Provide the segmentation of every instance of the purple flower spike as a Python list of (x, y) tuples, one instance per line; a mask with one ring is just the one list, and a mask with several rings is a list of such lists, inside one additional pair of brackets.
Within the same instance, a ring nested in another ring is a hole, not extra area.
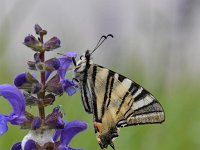
[(37, 150), (37, 148), (35, 142), (32, 140), (28, 140), (25, 145), (24, 150)]
[(8, 100), (11, 105), (13, 109), (13, 112), (9, 113), (11, 114), (9, 115), (0, 114), (0, 135), (4, 134), (7, 130), (8, 129), (7, 122), (11, 122), (10, 123), (15, 125), (19, 125), (25, 121), (26, 121), (25, 112), (25, 99), (22, 93), (14, 86), (7, 84), (2, 84), (4, 85), (0, 85), (0, 96), (2, 96), (7, 100)]
[(87, 128), (87, 124), (85, 122), (78, 120), (77, 120), (67, 123), (64, 129), (63, 131), (62, 129), (60, 140), (60, 144), (56, 150), (83, 150), (81, 149), (75, 149), (68, 146), (68, 145), (74, 136), (80, 132), (86, 129)]
[(21, 142), (19, 142), (15, 143), (12, 147), (11, 150), (21, 150), (22, 149), (21, 146)]

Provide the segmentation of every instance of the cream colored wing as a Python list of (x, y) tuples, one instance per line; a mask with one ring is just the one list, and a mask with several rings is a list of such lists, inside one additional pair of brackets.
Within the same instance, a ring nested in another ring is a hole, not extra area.
[(112, 139), (118, 135), (117, 127), (127, 126), (140, 124), (155, 123), (160, 123), (164, 121), (164, 112), (160, 103), (154, 98), (155, 97), (142, 87), (133, 81), (119, 74), (105, 68), (97, 65), (93, 65), (89, 70), (88, 82), (89, 88), (91, 92), (92, 98), (93, 112), (97, 136), (99, 142), (101, 147), (104, 147), (110, 144), (112, 145)]

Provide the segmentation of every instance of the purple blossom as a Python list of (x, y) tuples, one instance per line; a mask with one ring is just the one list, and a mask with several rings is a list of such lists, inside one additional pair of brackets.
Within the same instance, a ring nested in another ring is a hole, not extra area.
[(53, 141), (54, 139), (56, 143), (56, 141), (59, 137), (60, 135), (60, 144), (56, 150), (83, 150), (79, 148), (72, 148), (68, 146), (73, 137), (80, 132), (86, 129), (87, 128), (87, 124), (85, 122), (78, 120), (74, 120), (74, 121), (66, 123), (65, 127), (62, 131), (61, 129), (56, 131), (53, 137)]
[(25, 145), (24, 150), (37, 150), (37, 148), (35, 142), (32, 140), (28, 140)]
[[(48, 119), (53, 121), (51, 123), (55, 122), (55, 126), (59, 126), (59, 128), (54, 128), (55, 130), (53, 137), (52, 134), (52, 128), (46, 129), (30, 130), (29, 132), (24, 138), (22, 142), (19, 142), (13, 145), (12, 150), (21, 150), (21, 148), (25, 150), (30, 150), (28, 149), (37, 150), (38, 145), (41, 149), (45, 149), (46, 146), (53, 146), (54, 148), (54, 150), (83, 150), (79, 148), (72, 148), (68, 146), (74, 136), (80, 132), (85, 130), (87, 128), (87, 124), (84, 122), (80, 120), (75, 120), (71, 122), (68, 122), (59, 117), (59, 113), (61, 116), (59, 109), (61, 108), (58, 106), (53, 109), (52, 113), (47, 116)], [(62, 120), (62, 122), (63, 126), (61, 128), (60, 123), (58, 120)], [(59, 119), (50, 119), (53, 117), (57, 118)], [(45, 122), (48, 126), (49, 126), (49, 123)]]
[(25, 112), (25, 99), (22, 93), (14, 86), (7, 84), (4, 84), (0, 85), (0, 96), (3, 96), (9, 102), (13, 109), (13, 112), (9, 113), (11, 114), (9, 115), (0, 114), (0, 135), (4, 134), (8, 129), (7, 122), (11, 122), (10, 123), (15, 125), (19, 125), (25, 121), (26, 121)]
[(60, 107), (61, 106), (58, 106), (54, 108), (51, 114), (47, 115), (46, 120), (45, 118), (45, 123), (50, 127), (56, 129), (63, 129), (65, 124), (64, 120), (62, 118), (62, 113), (59, 111)]
[(12, 147), (11, 150), (21, 150), (21, 142), (19, 142), (15, 143)]
[(60, 59), (59, 57), (60, 64), (60, 68), (58, 69), (58, 73), (61, 79), (64, 79), (66, 74), (67, 70), (72, 63), (73, 63), (72, 58), (76, 58), (77, 56), (78, 55), (74, 52), (68, 52), (64, 53), (64, 54)]
[(60, 63), (60, 67), (57, 72), (58, 72), (59, 77), (60, 75), (60, 80), (62, 84), (64, 90), (69, 96), (73, 95), (76, 91), (77, 86), (74, 82), (69, 80), (70, 79), (65, 78), (67, 71), (67, 70), (69, 67), (73, 62), (72, 58), (76, 58), (77, 56), (77, 54), (73, 52), (67, 52), (60, 58), (59, 59)]
[[(32, 140), (28, 140), (25, 145), (24, 148), (24, 150), (37, 150), (37, 148), (35, 142)], [(19, 142), (15, 143), (12, 147), (11, 150), (22, 150), (21, 142)]]
[(20, 87), (25, 83), (27, 82), (26, 75), (26, 73), (24, 72), (20, 74), (15, 77), (14, 82), (15, 86)]

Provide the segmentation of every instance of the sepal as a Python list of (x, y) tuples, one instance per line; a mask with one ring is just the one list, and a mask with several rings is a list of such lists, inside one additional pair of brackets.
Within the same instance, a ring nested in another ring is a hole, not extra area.
[(57, 75), (55, 75), (47, 82), (46, 86), (46, 90), (51, 93), (53, 93), (57, 95), (59, 95), (63, 94), (64, 91), (61, 82), (60, 84), (60, 79), (59, 75), (55, 74)]

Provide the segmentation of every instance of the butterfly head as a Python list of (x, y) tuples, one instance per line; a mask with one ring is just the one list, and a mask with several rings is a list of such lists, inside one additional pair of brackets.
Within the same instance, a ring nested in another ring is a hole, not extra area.
[(92, 51), (88, 50), (85, 51), (85, 53), (82, 53), (84, 54), (80, 56), (80, 60), (76, 63), (76, 62), (77, 61), (73, 60), (76, 67), (75, 70), (76, 74), (78, 72), (80, 73), (86, 70), (90, 67), (90, 64), (93, 64), (92, 58), (91, 57), (92, 53), (96, 51), (108, 37), (112, 37), (113, 39), (113, 35), (112, 34), (108, 34), (108, 35), (105, 36), (105, 35), (102, 36), (95, 47)]
[(75, 70), (75, 72), (80, 72), (80, 73), (84, 71), (84, 70), (90, 66), (90, 64), (93, 64), (92, 57), (91, 59), (91, 54), (89, 50), (86, 50), (84, 54), (83, 52), (83, 55), (80, 56), (80, 60), (76, 63)]

